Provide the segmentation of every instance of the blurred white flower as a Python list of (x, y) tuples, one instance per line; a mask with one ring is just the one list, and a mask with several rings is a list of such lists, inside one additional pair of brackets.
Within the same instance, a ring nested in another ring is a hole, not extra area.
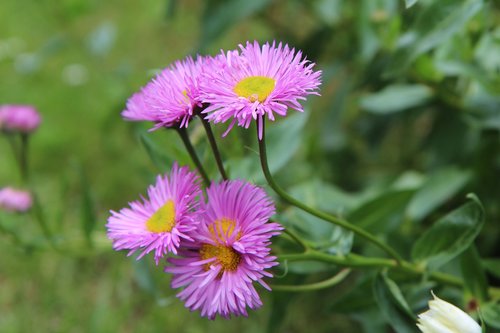
[(481, 333), (481, 328), (476, 321), (475, 321), (466, 313), (457, 307), (439, 298), (432, 293), (434, 299), (429, 302), (429, 310), (419, 315), (419, 319), (417, 325), (420, 330), (424, 333)]

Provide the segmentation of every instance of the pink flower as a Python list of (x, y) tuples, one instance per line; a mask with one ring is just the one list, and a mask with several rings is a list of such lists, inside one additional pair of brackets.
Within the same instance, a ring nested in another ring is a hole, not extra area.
[(30, 133), (36, 130), (41, 122), (41, 118), (39, 114), (33, 106), (27, 105), (2, 105), (0, 108), (0, 129), (9, 132), (13, 132)]
[(198, 198), (201, 194), (199, 183), (199, 178), (196, 173), (192, 172), (186, 167), (179, 168), (175, 163), (169, 176), (158, 176), (156, 183), (148, 188), (148, 199), (141, 197), (142, 202), (136, 201), (129, 203), (130, 208), (124, 208), (118, 212), (112, 211), (106, 226), (108, 235), (113, 242), (113, 248), (117, 250), (128, 249), (130, 255), (139, 250), (143, 251), (138, 255), (138, 260), (151, 251), (155, 251), (154, 257), (157, 265), (161, 258), (169, 252), (176, 253), (181, 239), (192, 240), (188, 234), (196, 228), (198, 214), (194, 211), (198, 208)]
[[(301, 52), (280, 43), (276, 46), (275, 41), (271, 45), (267, 43), (261, 46), (256, 42), (247, 42), (246, 46), (240, 45), (241, 55), (237, 56), (233, 53), (219, 55), (219, 63), (225, 64), (223, 70), (215, 68), (206, 71), (200, 85), (202, 103), (211, 104), (202, 112), (207, 114), (206, 119), (215, 123), (231, 121), (227, 132), (236, 124), (247, 129), (252, 121), (267, 116), (270, 121), (275, 121), (275, 114), (286, 116), (289, 107), (301, 112), (303, 108), (299, 101), (304, 100), (308, 94), (318, 94), (320, 82), (321, 71), (313, 71), (314, 64), (302, 58)], [(262, 132), (260, 127), (259, 132), (259, 138), (261, 138)]]
[(133, 95), (127, 102), (127, 109), (121, 113), (125, 119), (135, 121), (152, 121), (156, 123), (155, 129), (162, 127), (187, 127), (190, 120), (194, 115), (194, 109), (201, 105), (199, 87), (199, 79), (203, 69), (205, 58), (199, 57), (194, 61), (191, 57), (187, 57), (184, 61), (177, 61), (172, 65), (165, 69), (144, 87), (140, 92)]
[(29, 210), (32, 206), (33, 199), (30, 192), (22, 190), (18, 190), (10, 187), (5, 187), (0, 190), (0, 208), (12, 212), (25, 212)]
[(270, 238), (279, 234), (282, 228), (279, 224), (268, 222), (275, 210), (273, 202), (262, 189), (242, 181), (225, 181), (219, 184), (213, 184), (207, 189), (208, 203), (202, 205), (201, 221), (196, 231), (191, 233), (192, 241), (183, 242), (179, 251), (179, 257), (166, 259), (173, 265), (165, 268), (166, 272), (173, 273), (172, 288), (184, 288), (177, 295), (190, 310), (200, 310), (202, 316), (214, 319), (217, 314), (225, 318), (235, 315), (247, 315), (247, 308), (255, 309), (263, 305), (252, 282), (257, 282), (267, 289), (271, 289), (262, 279), (273, 275), (265, 270), (277, 265), (276, 257), (270, 255)]

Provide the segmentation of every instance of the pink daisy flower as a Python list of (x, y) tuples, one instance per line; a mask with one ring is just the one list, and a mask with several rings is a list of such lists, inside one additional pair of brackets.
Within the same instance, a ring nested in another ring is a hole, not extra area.
[(10, 212), (25, 212), (29, 210), (32, 206), (33, 201), (31, 193), (27, 191), (19, 190), (9, 187), (4, 188), (0, 189), (0, 208)]
[(121, 114), (125, 119), (135, 121), (152, 121), (156, 123), (155, 129), (162, 127), (187, 127), (190, 120), (194, 115), (194, 109), (201, 105), (199, 87), (199, 79), (202, 72), (205, 59), (199, 56), (196, 61), (189, 57), (182, 61), (177, 61), (172, 65), (165, 69), (144, 87), (141, 92), (133, 95), (127, 102), (127, 109)]
[(185, 287), (177, 296), (185, 302), (186, 307), (192, 310), (200, 310), (202, 316), (214, 319), (217, 314), (228, 319), (233, 314), (247, 316), (247, 308), (255, 309), (263, 305), (253, 284), (254, 280), (270, 291), (269, 286), (263, 281), (263, 277), (273, 277), (265, 270), (277, 265), (276, 257), (270, 255), (270, 238), (279, 234), (282, 227), (276, 223), (268, 223), (269, 218), (275, 213), (274, 204), (262, 189), (242, 181), (225, 181), (219, 184), (213, 184), (207, 190), (208, 204), (202, 204), (201, 221), (195, 233), (190, 234), (194, 240), (182, 244), (179, 253), (180, 257), (167, 259), (172, 265), (165, 268), (166, 272), (173, 273), (172, 288)]
[(0, 108), (0, 130), (4, 130), (9, 132), (13, 132), (30, 133), (37, 129), (41, 121), (40, 115), (34, 107), (29, 105), (2, 105)]
[[(247, 42), (246, 46), (240, 45), (241, 54), (238, 58), (232, 53), (230, 57), (223, 54), (219, 55), (221, 62), (226, 62), (225, 70), (207, 70), (201, 83), (202, 97), (202, 102), (210, 104), (203, 112), (207, 114), (206, 118), (214, 123), (225, 122), (231, 120), (229, 127), (225, 134), (236, 124), (243, 127), (248, 128), (252, 120), (261, 119), (266, 115), (271, 121), (275, 121), (275, 114), (286, 116), (289, 107), (301, 112), (304, 110), (299, 100), (305, 100), (307, 95), (312, 94), (318, 95), (321, 71), (313, 71), (314, 64), (303, 58), (301, 52), (280, 43), (276, 46), (275, 41), (271, 45), (267, 43), (261, 46), (256, 41), (252, 43)], [(258, 134), (260, 139), (262, 134), (261, 127)]]
[(181, 239), (193, 240), (187, 235), (196, 228), (198, 214), (194, 211), (198, 208), (198, 198), (201, 194), (198, 175), (185, 167), (179, 168), (175, 163), (170, 175), (158, 176), (156, 183), (148, 188), (148, 199), (141, 196), (142, 202), (136, 201), (129, 203), (130, 208), (124, 208), (118, 212), (112, 211), (106, 226), (108, 235), (113, 242), (113, 248), (117, 250), (128, 249), (130, 255), (139, 250), (143, 251), (138, 255), (138, 260), (146, 254), (154, 250), (154, 258), (157, 265), (161, 257), (170, 252), (176, 253)]

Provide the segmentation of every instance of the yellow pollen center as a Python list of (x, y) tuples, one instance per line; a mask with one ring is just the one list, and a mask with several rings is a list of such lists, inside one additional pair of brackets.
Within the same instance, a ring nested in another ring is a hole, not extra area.
[[(212, 239), (218, 243), (219, 243), (219, 240), (227, 239), (232, 236), (236, 226), (236, 222), (234, 220), (227, 218), (222, 218), (217, 220), (209, 226), (209, 230), (212, 235)], [(239, 239), (241, 236), (240, 231), (237, 235), (236, 239)]]
[(243, 79), (237, 83), (233, 90), (238, 96), (248, 98), (252, 102), (258, 101), (260, 102), (264, 102), (274, 89), (276, 82), (274, 79), (268, 77), (262, 76), (251, 76)]
[(175, 206), (173, 200), (168, 200), (165, 204), (156, 211), (146, 222), (146, 227), (148, 231), (155, 233), (170, 232), (175, 224)]
[[(200, 255), (202, 260), (204, 260), (216, 257), (216, 262), (222, 266), (221, 274), (224, 271), (232, 271), (236, 270), (240, 262), (241, 258), (240, 254), (230, 247), (224, 246), (216, 246), (209, 244), (203, 244), (200, 249)], [(204, 266), (205, 271), (206, 270), (210, 269), (210, 262)]]

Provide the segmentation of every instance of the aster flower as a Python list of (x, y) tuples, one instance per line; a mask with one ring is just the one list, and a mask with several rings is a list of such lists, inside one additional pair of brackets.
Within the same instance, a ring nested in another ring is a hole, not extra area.
[(5, 187), (0, 190), (0, 208), (10, 212), (25, 212), (29, 210), (32, 206), (33, 201), (31, 193), (27, 191), (15, 189), (11, 187)]
[(205, 59), (203, 57), (199, 57), (195, 60), (188, 56), (184, 61), (177, 61), (172, 65), (161, 72), (138, 93), (134, 94), (127, 102), (127, 109), (121, 113), (125, 119), (135, 121), (152, 121), (156, 123), (155, 129), (162, 127), (187, 127), (190, 120), (194, 114), (194, 110), (197, 106), (201, 106), (199, 88), (199, 79), (202, 72)]
[(225, 318), (235, 315), (247, 315), (247, 307), (254, 310), (263, 304), (252, 282), (256, 281), (270, 291), (269, 286), (263, 281), (263, 277), (273, 277), (265, 270), (277, 265), (276, 257), (270, 255), (270, 238), (279, 234), (282, 227), (276, 223), (267, 222), (275, 212), (274, 204), (262, 189), (242, 181), (225, 181), (219, 184), (212, 184), (207, 190), (208, 203), (203, 205), (200, 223), (196, 232), (191, 234), (194, 241), (184, 242), (179, 252), (180, 257), (167, 259), (172, 266), (166, 266), (165, 271), (173, 274), (172, 288), (184, 288), (177, 296), (185, 302), (186, 307), (192, 310), (200, 310), (202, 316), (214, 319), (217, 314)]
[[(211, 69), (207, 70), (201, 83), (202, 97), (202, 102), (210, 104), (203, 112), (207, 114), (206, 119), (215, 123), (231, 121), (229, 127), (225, 134), (236, 124), (247, 129), (252, 121), (267, 116), (269, 120), (275, 121), (275, 114), (286, 116), (288, 108), (292, 108), (302, 112), (303, 108), (300, 101), (305, 99), (308, 94), (318, 94), (321, 71), (313, 71), (314, 64), (302, 58), (302, 52), (281, 44), (267, 43), (261, 46), (256, 42), (247, 42), (246, 46), (240, 45), (241, 53), (238, 57), (233, 54), (219, 54), (219, 63), (225, 63), (224, 70)], [(263, 135), (260, 129), (259, 138)]]
[(9, 132), (31, 133), (37, 129), (41, 121), (41, 117), (37, 111), (33, 106), (27, 105), (2, 105), (0, 108), (0, 129)]
[(139, 250), (141, 251), (138, 260), (146, 254), (154, 250), (154, 257), (157, 265), (162, 256), (169, 252), (176, 253), (181, 239), (191, 240), (188, 234), (196, 228), (197, 216), (195, 211), (198, 207), (197, 197), (201, 195), (199, 184), (199, 178), (196, 173), (192, 172), (186, 167), (179, 168), (175, 163), (169, 176), (158, 176), (156, 183), (148, 188), (148, 198), (141, 197), (142, 202), (136, 201), (129, 203), (130, 208), (124, 208), (118, 212), (112, 211), (106, 226), (108, 235), (113, 242), (113, 248), (117, 250), (128, 249), (130, 255)]
[(432, 294), (434, 299), (429, 302), (429, 310), (419, 315), (419, 319), (417, 325), (420, 330), (424, 333), (452, 333), (456, 332), (467, 333), (481, 333), (481, 327), (469, 316), (463, 311), (457, 307), (443, 300)]

